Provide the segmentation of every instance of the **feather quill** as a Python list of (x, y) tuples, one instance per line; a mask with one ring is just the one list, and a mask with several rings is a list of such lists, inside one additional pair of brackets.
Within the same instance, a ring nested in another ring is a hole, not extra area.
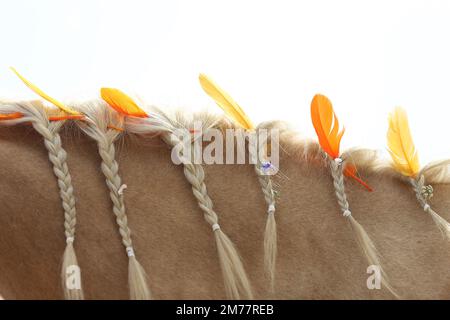
[(360, 178), (357, 175), (357, 170), (355, 166), (353, 165), (347, 165), (343, 171), (344, 175), (352, 178), (359, 183), (364, 187), (370, 192), (374, 191), (373, 190), (373, 188), (371, 187), (365, 182)]
[(204, 91), (216, 102), (218, 106), (222, 108), (228, 117), (229, 117), (236, 122), (242, 127), (247, 130), (252, 130), (255, 128), (253, 124), (243, 110), (230, 96), (208, 77), (203, 74), (199, 74), (199, 80), (201, 85)]
[(10, 120), (17, 119), (23, 117), (23, 114), (19, 112), (13, 112), (15, 113), (4, 114), (0, 114), (0, 120)]
[(389, 127), (387, 135), (388, 145), (388, 150), (392, 158), (395, 170), (407, 177), (415, 177), (420, 169), (418, 153), (416, 149), (411, 135), (406, 111), (398, 106), (389, 116)]
[(80, 113), (66, 106), (61, 102), (51, 97), (44, 92), (17, 72), (17, 70), (12, 67), (10, 69), (33, 91), (41, 97), (47, 101), (51, 103), (63, 111), (69, 114), (74, 115), (80, 115)]
[(121, 91), (117, 89), (113, 88), (101, 88), (101, 96), (104, 101), (110, 106), (118, 112), (123, 115), (128, 116), (132, 116), (142, 118), (146, 118), (150, 116), (138, 106), (133, 99)]
[(84, 115), (80, 115), (82, 114), (78, 115), (60, 115), (50, 116), (48, 117), (49, 121), (57, 121), (74, 120), (82, 120), (84, 119)]

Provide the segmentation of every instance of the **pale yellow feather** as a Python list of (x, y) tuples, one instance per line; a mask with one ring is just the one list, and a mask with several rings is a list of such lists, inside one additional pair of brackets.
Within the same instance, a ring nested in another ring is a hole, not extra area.
[(64, 105), (64, 104), (53, 98), (48, 95), (35, 85), (29, 81), (20, 74), (12, 67), (10, 69), (33, 91), (41, 97), (47, 101), (51, 103), (57, 107), (61, 110), (69, 114), (76, 115), (80, 115), (80, 113)]
[(224, 110), (228, 117), (239, 123), (244, 129), (250, 130), (254, 129), (254, 125), (247, 116), (239, 105), (223, 90), (208, 77), (203, 74), (199, 74), (199, 80), (202, 87), (205, 92)]
[(388, 150), (391, 155), (395, 169), (402, 174), (409, 177), (413, 177), (416, 176), (420, 169), (418, 153), (415, 147), (409, 127), (407, 115), (405, 110), (399, 107), (396, 107), (389, 117), (389, 127), (387, 135), (388, 145)]

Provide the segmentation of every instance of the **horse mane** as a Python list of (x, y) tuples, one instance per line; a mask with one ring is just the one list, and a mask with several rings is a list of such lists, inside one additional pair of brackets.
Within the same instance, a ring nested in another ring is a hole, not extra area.
[[(274, 128), (280, 130), (280, 143), (283, 147), (282, 151), (286, 152), (294, 161), (321, 162), (325, 165), (324, 156), (319, 144), (316, 140), (303, 136), (285, 121), (271, 121), (264, 123), (264, 127), (269, 128)], [(383, 157), (379, 151), (362, 147), (353, 147), (343, 152), (342, 158), (347, 159), (356, 166), (359, 172), (368, 174), (371, 173), (393, 177), (403, 181), (404, 179), (392, 166), (390, 160)], [(442, 183), (446, 184), (450, 183), (450, 159), (432, 161), (425, 166), (421, 171), (429, 183), (438, 184)]]
[[(140, 129), (132, 119), (125, 124), (124, 133), (133, 135), (148, 136), (156, 136), (165, 131), (169, 131), (175, 128), (191, 128), (196, 121), (204, 123), (204, 129), (213, 128), (223, 130), (240, 128), (224, 115), (204, 111), (191, 113), (184, 110), (171, 108), (165, 109), (152, 105), (146, 104), (145, 110), (151, 110), (151, 115), (156, 116), (168, 123), (166, 127), (161, 126), (159, 121), (148, 121), (155, 127), (152, 135), (148, 130), (140, 131)], [(303, 135), (286, 121), (274, 120), (261, 123), (258, 127), (268, 129), (278, 129), (280, 133), (280, 144), (284, 152), (297, 161), (303, 161), (314, 162), (323, 160), (323, 153), (317, 141)], [(354, 165), (362, 172), (382, 174), (397, 177), (402, 180), (399, 174), (395, 172), (389, 160), (381, 156), (379, 151), (362, 147), (354, 147), (344, 151), (342, 157), (345, 159), (349, 158)], [(449, 159), (432, 161), (423, 167), (422, 172), (430, 183), (450, 183), (450, 170)], [(14, 101), (6, 99), (0, 99), (0, 114), (6, 114), (20, 111), (21, 105), (28, 104), (34, 106), (38, 109), (42, 108), (41, 100), (19, 101)], [(94, 115), (99, 114), (109, 108), (102, 100), (97, 99), (74, 105), (73, 107), (81, 112)], [(106, 126), (106, 119), (111, 119), (113, 113), (109, 112), (107, 117), (98, 117), (99, 124)], [(24, 121), (18, 120), (0, 121), (0, 124), (13, 125)], [(71, 121), (66, 121), (63, 126), (70, 130), (77, 130)], [(131, 126), (133, 130), (126, 130)]]

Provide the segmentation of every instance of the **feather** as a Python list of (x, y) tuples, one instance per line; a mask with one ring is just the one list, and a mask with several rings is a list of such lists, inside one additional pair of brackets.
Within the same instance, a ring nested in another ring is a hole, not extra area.
[(117, 89), (113, 88), (101, 88), (101, 96), (104, 101), (110, 106), (122, 115), (131, 116), (142, 118), (149, 118), (148, 114), (139, 107), (132, 98), (127, 95), (121, 91)]
[(199, 80), (201, 85), (203, 89), (217, 104), (220, 107), (224, 110), (228, 117), (240, 124), (240, 126), (247, 130), (251, 130), (255, 128), (252, 122), (237, 103), (224, 91), (208, 77), (203, 74), (199, 74)]
[(368, 190), (366, 191), (372, 192), (373, 190), (373, 188), (371, 187), (365, 182), (360, 178), (357, 175), (357, 170), (355, 166), (353, 165), (347, 165), (344, 170), (344, 175), (352, 178), (362, 185), (364, 187)]
[(387, 135), (388, 145), (388, 149), (393, 161), (394, 167), (397, 171), (405, 176), (411, 177), (415, 177), (420, 169), (419, 158), (411, 135), (406, 111), (398, 106), (389, 116), (389, 127)]
[[(345, 130), (344, 128), (340, 131), (338, 119), (333, 109), (331, 101), (325, 96), (317, 93), (314, 97), (311, 103), (311, 116), (314, 127), (319, 139), (319, 143), (323, 150), (333, 159), (334, 159), (340, 156), (340, 143)], [(356, 175), (356, 167), (349, 165), (344, 170), (344, 174), (354, 179), (369, 191), (374, 191), (371, 187)]]
[(333, 110), (331, 102), (326, 96), (318, 94), (314, 96), (314, 97), (311, 103), (311, 116), (314, 127), (319, 139), (319, 142), (323, 150), (333, 159), (339, 157), (340, 153), (339, 149), (341, 139), (346, 129), (342, 129), (339, 133), (339, 123), (336, 115)]
[(10, 69), (33, 91), (41, 97), (47, 101), (51, 103), (56, 106), (63, 111), (69, 114), (75, 115), (79, 115), (80, 113), (66, 106), (62, 103), (46, 94), (40, 89), (25, 78), (20, 74), (12, 67)]
[(50, 116), (48, 117), (49, 121), (56, 121), (73, 120), (82, 120), (84, 119), (84, 115), (80, 115), (82, 114), (78, 115), (68, 115)]
[(4, 114), (0, 114), (0, 120), (10, 120), (17, 119), (23, 117), (23, 114), (19, 112), (13, 112), (15, 113)]

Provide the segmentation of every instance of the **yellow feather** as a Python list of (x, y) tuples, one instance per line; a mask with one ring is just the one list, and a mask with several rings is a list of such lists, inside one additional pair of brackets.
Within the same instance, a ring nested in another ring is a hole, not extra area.
[(414, 177), (420, 171), (419, 157), (411, 135), (406, 111), (398, 106), (389, 116), (389, 127), (387, 135), (388, 145), (388, 150), (391, 155), (395, 169), (402, 174), (409, 177)]
[(55, 99), (49, 96), (40, 89), (25, 78), (20, 74), (12, 67), (9, 68), (30, 88), (30, 89), (47, 101), (51, 103), (63, 111), (69, 114), (76, 115), (80, 115), (80, 113), (66, 106), (62, 103)]
[(241, 108), (231, 97), (209, 78), (203, 74), (199, 74), (199, 80), (201, 85), (204, 91), (224, 110), (228, 117), (239, 123), (244, 129), (250, 130), (254, 129), (254, 126), (248, 117)]

